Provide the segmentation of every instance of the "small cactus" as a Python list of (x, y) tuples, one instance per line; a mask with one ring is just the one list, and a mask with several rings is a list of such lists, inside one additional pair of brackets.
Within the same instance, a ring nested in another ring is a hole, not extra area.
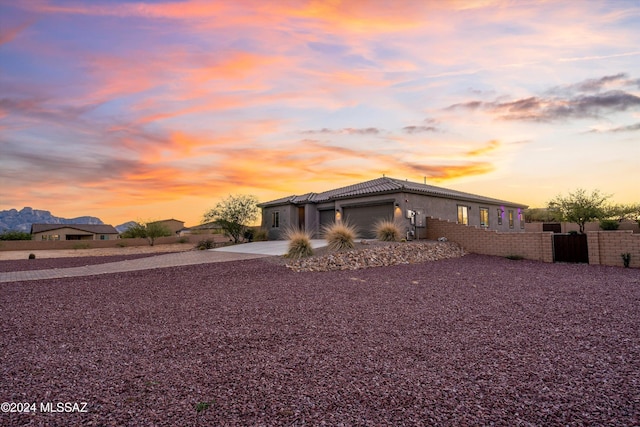
[(631, 254), (629, 253), (625, 253), (621, 254), (623, 261), (623, 263), (625, 268), (629, 268), (630, 264)]

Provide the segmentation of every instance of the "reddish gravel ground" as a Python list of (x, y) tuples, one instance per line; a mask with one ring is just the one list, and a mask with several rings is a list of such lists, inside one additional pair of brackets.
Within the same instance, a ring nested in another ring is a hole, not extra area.
[[(37, 414), (0, 413), (1, 426), (37, 425), (48, 426), (100, 425), (105, 426), (365, 425), (370, 426), (430, 425), (565, 426), (627, 426), (640, 424), (640, 273), (637, 269), (516, 261), (470, 254), (464, 258), (364, 270), (298, 274), (281, 265), (260, 260), (210, 264), (87, 277), (0, 284), (0, 345), (1, 357), (0, 402), (36, 402)], [(87, 402), (87, 413), (40, 413), (40, 402)]]

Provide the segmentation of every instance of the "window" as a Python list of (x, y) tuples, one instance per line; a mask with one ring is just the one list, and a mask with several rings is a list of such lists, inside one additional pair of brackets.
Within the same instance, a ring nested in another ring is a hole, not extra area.
[(514, 228), (514, 214), (513, 210), (509, 210), (508, 213), (509, 224), (509, 228)]
[(277, 211), (272, 213), (272, 228), (279, 228), (279, 211)]
[(502, 225), (503, 214), (503, 210), (500, 208), (498, 208), (497, 211), (497, 221), (498, 225)]
[(105, 235), (100, 235), (100, 240), (107, 240), (107, 236)]
[(487, 208), (480, 208), (480, 225), (483, 227), (488, 227), (489, 225), (489, 209)]
[(457, 212), (458, 223), (461, 224), (468, 225), (468, 207), (459, 205), (457, 207), (458, 214)]
[(519, 208), (518, 215), (518, 219), (520, 224), (520, 228), (523, 229), (525, 228), (525, 222), (524, 220), (522, 211)]

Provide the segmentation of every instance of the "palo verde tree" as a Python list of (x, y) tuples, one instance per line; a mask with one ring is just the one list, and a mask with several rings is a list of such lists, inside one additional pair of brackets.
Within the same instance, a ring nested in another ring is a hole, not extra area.
[(139, 222), (129, 228), (119, 236), (123, 238), (146, 238), (150, 246), (154, 246), (155, 240), (156, 238), (170, 236), (172, 235), (171, 231), (166, 226), (159, 222), (155, 221), (153, 222), (139, 223)]
[(258, 217), (259, 209), (257, 206), (258, 200), (256, 196), (250, 195), (230, 195), (215, 205), (215, 207), (204, 214), (204, 222), (214, 221), (220, 225), (227, 235), (234, 239), (234, 243), (238, 243), (250, 223), (255, 221)]
[(585, 223), (590, 221), (599, 220), (607, 216), (607, 201), (611, 196), (601, 194), (599, 190), (594, 190), (590, 195), (583, 189), (577, 189), (576, 191), (565, 196), (559, 195), (548, 203), (548, 208), (557, 212), (564, 221), (579, 224), (580, 233), (584, 233), (584, 227)]

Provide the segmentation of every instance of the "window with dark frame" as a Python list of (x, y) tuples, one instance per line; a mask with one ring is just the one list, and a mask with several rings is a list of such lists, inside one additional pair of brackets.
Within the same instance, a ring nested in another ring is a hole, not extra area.
[(480, 225), (483, 227), (489, 227), (489, 209), (487, 208), (480, 208)]
[(509, 210), (508, 213), (509, 224), (509, 228), (514, 228), (514, 214), (513, 210)]
[(518, 216), (519, 218), (520, 228), (523, 229), (525, 228), (525, 222), (523, 217), (523, 213), (520, 211), (519, 210)]
[(468, 206), (458, 205), (457, 208), (457, 213), (458, 223), (461, 224), (468, 225)]
[(277, 211), (272, 213), (272, 228), (279, 228), (279, 211)]
[(497, 221), (498, 225), (502, 225), (502, 210), (503, 209), (499, 208), (497, 210)]

